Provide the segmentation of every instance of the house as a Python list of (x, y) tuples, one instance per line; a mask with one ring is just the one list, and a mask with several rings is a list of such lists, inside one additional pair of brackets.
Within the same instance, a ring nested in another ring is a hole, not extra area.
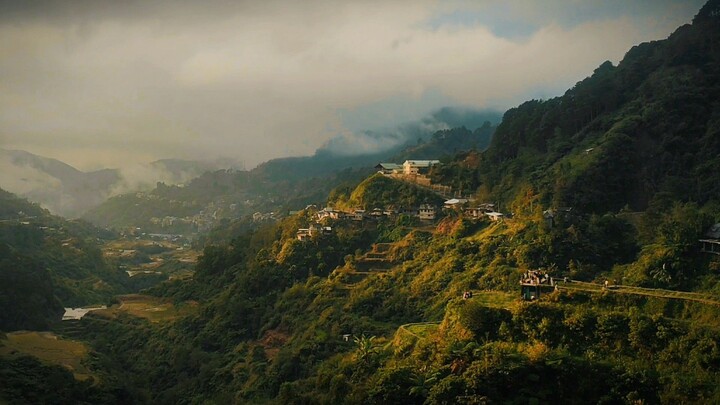
[(502, 213), (493, 211), (491, 212), (486, 212), (485, 215), (492, 221), (500, 221), (504, 216)]
[(704, 234), (706, 238), (699, 241), (701, 244), (701, 251), (707, 253), (716, 254), (720, 255), (720, 223), (716, 223)]
[(495, 211), (495, 204), (493, 203), (481, 203), (483, 204), (479, 204), (478, 207), (480, 209), (484, 211), (482, 212), (490, 212)]
[(428, 204), (423, 204), (419, 207), (418, 214), (419, 219), (424, 220), (434, 220), (436, 217), (436, 207), (432, 205)]
[(327, 207), (317, 212), (317, 216), (319, 220), (321, 220), (327, 218), (337, 220), (335, 219), (340, 219), (343, 215), (342, 211), (338, 211), (328, 207)]
[(377, 219), (381, 218), (383, 215), (383, 210), (379, 208), (374, 208), (370, 213), (369, 215), (374, 218)]
[(572, 207), (559, 207), (561, 208), (550, 209), (543, 211), (543, 217), (545, 220), (547, 225), (551, 228), (570, 214), (572, 210)]
[(352, 212), (351, 219), (354, 221), (362, 221), (365, 219), (366, 211), (361, 209), (357, 209)]
[(406, 160), (403, 164), (403, 174), (408, 175), (416, 175), (420, 173), (428, 170), (432, 167), (441, 163), (439, 160)]
[(312, 224), (307, 228), (299, 228), (296, 234), (296, 238), (301, 241), (306, 241), (311, 239), (315, 235), (321, 234), (322, 235), (328, 235), (332, 234), (332, 228), (328, 226), (323, 226), (320, 224)]
[(462, 205), (467, 203), (469, 201), (466, 199), (459, 198), (454, 198), (444, 202), (444, 208), (451, 209), (457, 208), (462, 206)]
[(386, 208), (386, 209), (382, 211), (383, 215), (387, 217), (393, 217), (397, 215), (398, 213), (398, 211), (396, 209), (392, 208)]
[(380, 163), (374, 167), (381, 173), (386, 174), (397, 174), (402, 172), (403, 170), (403, 166), (395, 163)]
[(312, 238), (312, 234), (309, 228), (299, 228), (296, 234), (296, 238), (300, 241), (306, 241)]
[(482, 203), (475, 207), (470, 207), (464, 210), (465, 215), (475, 218), (479, 218), (483, 216), (487, 213), (495, 211), (495, 204), (489, 203)]

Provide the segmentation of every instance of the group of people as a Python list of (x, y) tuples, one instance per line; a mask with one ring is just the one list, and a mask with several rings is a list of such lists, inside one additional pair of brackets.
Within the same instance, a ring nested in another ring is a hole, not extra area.
[(523, 276), (521, 280), (521, 284), (531, 284), (536, 285), (545, 284), (554, 285), (554, 281), (552, 277), (551, 277), (545, 272), (538, 270), (528, 270)]

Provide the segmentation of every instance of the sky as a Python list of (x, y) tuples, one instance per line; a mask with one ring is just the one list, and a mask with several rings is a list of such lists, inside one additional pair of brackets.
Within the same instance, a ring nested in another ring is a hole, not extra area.
[(83, 170), (129, 165), (164, 158), (200, 159), (229, 158), (244, 162), (248, 168), (274, 157), (309, 155), (334, 138), (349, 139), (367, 130), (388, 128), (420, 119), (445, 106), (503, 111), (528, 99), (553, 97), (562, 94), (607, 59), (616, 65), (634, 44), (666, 37), (682, 24), (689, 23), (704, 2), (692, 0), (592, 0), (357, 1), (104, 0), (0, 1), (0, 148), (19, 149), (62, 160)]

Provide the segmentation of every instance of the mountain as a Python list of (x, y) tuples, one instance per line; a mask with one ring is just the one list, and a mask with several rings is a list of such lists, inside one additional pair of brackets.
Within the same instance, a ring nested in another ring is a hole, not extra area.
[(25, 151), (0, 149), (0, 166), (4, 174), (0, 179), (0, 187), (42, 204), (52, 212), (67, 217), (78, 217), (88, 210), (100, 204), (112, 196), (124, 192), (143, 190), (152, 188), (159, 181), (175, 184), (182, 183), (200, 175), (205, 172), (219, 169), (218, 164), (234, 164), (228, 161), (220, 162), (206, 162), (172, 159), (159, 160), (148, 164), (135, 165), (121, 169), (105, 169), (89, 172), (83, 172), (59, 160), (35, 155)]
[(110, 191), (112, 186), (120, 180), (120, 176), (117, 171), (109, 169), (86, 173), (78, 170), (58, 160), (39, 156), (24, 151), (0, 149), (0, 164), (3, 168), (3, 175), (0, 181), (0, 186), (25, 197), (42, 204), (55, 213), (73, 217), (77, 216), (87, 209), (102, 202)]
[[(475, 148), (481, 150), (487, 148), (496, 126), (501, 121), (501, 114), (491, 110), (479, 110), (445, 107), (430, 114), (421, 120), (404, 124), (388, 130), (364, 131), (332, 138), (312, 156), (280, 158), (264, 162), (252, 170), (259, 176), (268, 180), (295, 180), (303, 178), (322, 176), (349, 168), (372, 166), (381, 161), (434, 158), (464, 150)], [(454, 140), (448, 139), (449, 133), (460, 128), (470, 128), (476, 130), (455, 134)], [(444, 142), (431, 142), (442, 136)], [(415, 147), (427, 142), (423, 148)], [(432, 150), (433, 144), (438, 149)]]
[(589, 77), (579, 82), (562, 96), (548, 100), (533, 100), (507, 111), (478, 170), (484, 195), (510, 202), (521, 200), (531, 190), (545, 206), (569, 206), (592, 212), (616, 211), (626, 206), (632, 210), (644, 210), (650, 206), (667, 206), (668, 201), (693, 201), (703, 204), (720, 196), (720, 176), (715, 168), (720, 166), (720, 51), (716, 44), (720, 42), (716, 2), (709, 2), (691, 24), (680, 27), (666, 40), (649, 42), (633, 47), (616, 67), (606, 61)]

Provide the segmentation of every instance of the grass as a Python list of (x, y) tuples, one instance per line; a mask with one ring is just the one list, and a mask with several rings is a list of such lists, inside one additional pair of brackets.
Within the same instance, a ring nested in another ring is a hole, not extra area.
[(471, 299), (487, 307), (508, 309), (514, 305), (518, 300), (519, 294), (514, 294), (502, 291), (482, 290), (484, 291), (472, 291), (473, 295)]
[(71, 371), (77, 380), (85, 380), (96, 377), (83, 363), (88, 354), (88, 347), (83, 343), (71, 340), (65, 340), (49, 332), (32, 332), (23, 331), (8, 333), (5, 339), (0, 340), (0, 357), (11, 357), (29, 355), (37, 358), (44, 363), (52, 365), (59, 365)]
[(558, 284), (558, 288), (562, 290), (575, 290), (591, 292), (601, 292), (606, 291), (610, 293), (630, 294), (648, 296), (658, 298), (673, 299), (677, 299), (697, 302), (710, 305), (716, 305), (720, 306), (720, 298), (712, 295), (699, 293), (660, 289), (655, 289), (639, 287), (616, 285), (605, 289), (599, 284), (575, 281), (571, 283), (562, 283)]
[[(395, 335), (395, 340), (396, 344), (408, 343), (404, 339), (409, 336), (418, 339), (425, 339), (437, 332), (440, 322), (421, 322), (417, 323), (412, 323), (401, 325), (398, 329)], [(501, 291), (473, 291), (473, 296), (471, 299), (479, 303), (484, 306), (495, 308), (509, 308), (518, 301), (517, 295)]]
[(423, 323), (419, 323), (407, 324), (400, 327), (405, 329), (409, 333), (421, 339), (424, 339), (428, 337), (437, 332), (439, 326), (439, 322), (427, 322)]
[(170, 302), (161, 298), (146, 295), (136, 294), (117, 296), (120, 303), (105, 310), (94, 311), (95, 314), (109, 318), (113, 318), (123, 312), (138, 317), (144, 318), (154, 323), (166, 322), (170, 322), (187, 315), (194, 313), (197, 309), (197, 303), (193, 302), (187, 302), (179, 306), (175, 306)]

